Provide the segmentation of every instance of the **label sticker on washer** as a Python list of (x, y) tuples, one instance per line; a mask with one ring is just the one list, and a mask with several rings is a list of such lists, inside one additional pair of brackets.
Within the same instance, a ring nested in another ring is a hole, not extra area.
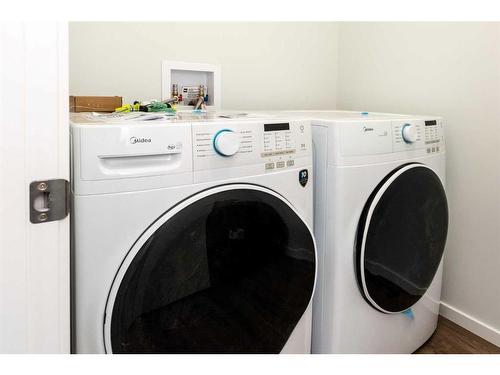
[(306, 169), (304, 169), (299, 172), (299, 182), (302, 187), (305, 187), (308, 181), (308, 170)]

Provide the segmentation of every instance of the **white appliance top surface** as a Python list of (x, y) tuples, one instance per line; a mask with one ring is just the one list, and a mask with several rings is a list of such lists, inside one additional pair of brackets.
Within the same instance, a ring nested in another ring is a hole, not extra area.
[[(341, 122), (379, 120), (418, 119), (435, 119), (439, 117), (435, 116), (409, 115), (401, 114), (394, 114), (370, 112), (350, 111), (318, 110), (262, 111), (263, 110), (247, 111), (225, 110), (227, 111), (211, 111), (205, 112), (185, 111), (179, 112), (172, 116), (167, 116), (157, 113), (145, 113), (133, 112), (121, 117), (112, 114), (80, 113), (71, 113), (70, 118), (73, 125), (122, 125), (134, 123), (135, 124), (161, 124), (207, 122), (232, 122), (248, 120), (275, 120), (281, 118), (289, 120), (293, 119), (310, 120), (320, 122)], [(154, 117), (163, 117), (158, 119)]]
[(392, 114), (369, 112), (347, 111), (287, 111), (286, 114), (292, 115), (297, 114), (308, 118), (312, 120), (336, 120), (340, 121), (353, 120), (365, 120), (369, 119), (378, 120), (387, 120), (405, 118), (409, 118), (413, 116), (408, 115), (396, 114)]
[(160, 125), (178, 123), (215, 122), (230, 122), (258, 120), (265, 120), (263, 119), (274, 120), (287, 115), (285, 113), (275, 112), (271, 113), (259, 112), (231, 111), (214, 111), (204, 112), (187, 111), (179, 112), (172, 116), (167, 116), (161, 113), (155, 113), (133, 112), (126, 114), (98, 113), (70, 113), (70, 122), (75, 126), (85, 125), (107, 125), (129, 125), (127, 124)]
[(354, 122), (356, 123), (368, 121), (380, 121), (389, 120), (387, 121), (407, 120), (411, 119), (416, 120), (430, 120), (439, 119), (439, 116), (427, 115), (398, 114), (373, 112), (353, 111), (329, 110), (283, 110), (281, 111), (252, 111), (251, 115), (271, 118), (275, 117), (303, 120), (310, 120), (314, 123), (318, 123), (349, 122)]

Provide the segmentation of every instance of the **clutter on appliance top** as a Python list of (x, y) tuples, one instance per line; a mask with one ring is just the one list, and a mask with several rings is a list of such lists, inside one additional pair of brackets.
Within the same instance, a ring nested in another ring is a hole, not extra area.
[(171, 119), (175, 119), (175, 113), (168, 113), (156, 112), (152, 113), (142, 112), (137, 111), (135, 112), (124, 112), (102, 113), (95, 112), (82, 114), (80, 117), (75, 117), (75, 119), (84, 119), (88, 121), (97, 123), (104, 122), (124, 122), (133, 120), (136, 121), (149, 121)]
[(222, 112), (212, 111), (183, 111), (175, 113), (157, 112), (146, 112), (135, 111), (131, 112), (124, 112), (102, 113), (95, 112), (89, 113), (73, 113), (71, 116), (71, 120), (91, 124), (121, 123), (131, 121), (143, 121), (147, 122), (152, 121), (161, 121), (161, 120), (170, 122), (183, 121), (208, 121), (220, 119), (246, 118), (250, 117), (257, 117), (260, 115), (245, 113), (247, 112), (229, 111)]
[(122, 96), (69, 96), (69, 102), (70, 112), (114, 112), (116, 108), (122, 106)]
[(115, 109), (115, 112), (163, 112), (175, 114), (176, 110), (175, 103), (176, 105), (177, 99), (175, 98), (171, 98), (160, 102), (155, 100), (148, 102), (144, 102), (136, 101), (132, 104), (126, 104), (119, 107)]

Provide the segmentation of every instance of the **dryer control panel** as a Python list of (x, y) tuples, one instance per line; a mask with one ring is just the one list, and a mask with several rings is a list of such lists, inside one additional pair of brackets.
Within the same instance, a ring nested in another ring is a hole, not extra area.
[(402, 153), (406, 153), (411, 152), (414, 157), (417, 154), (424, 155), (438, 153), (444, 151), (444, 134), (442, 120), (438, 119), (413, 119), (409, 118), (400, 120), (371, 120), (363, 122), (351, 122), (339, 123), (336, 128), (340, 145), (340, 154), (344, 157), (356, 157), (385, 154)]
[(195, 171), (228, 168), (234, 168), (252, 165), (265, 173), (304, 165), (304, 158), (312, 158), (312, 150), (311, 129), (309, 121), (289, 121), (279, 120), (265, 121), (193, 123), (193, 162)]
[(393, 138), (393, 151), (395, 152), (416, 149), (425, 149), (427, 154), (439, 152), (442, 150), (444, 141), (443, 129), (441, 120), (409, 120), (411, 121), (392, 122)]

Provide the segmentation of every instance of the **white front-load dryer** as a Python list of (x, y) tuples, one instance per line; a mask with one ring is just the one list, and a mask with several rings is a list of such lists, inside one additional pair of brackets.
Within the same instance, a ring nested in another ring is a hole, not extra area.
[(315, 151), (315, 233), (318, 246), (318, 285), (314, 301), (313, 338), (313, 353), (412, 353), (430, 337), (436, 328), (440, 303), (442, 260), (448, 225), (448, 210), (445, 189), (445, 146), (442, 120), (434, 117), (425, 117), (345, 112), (321, 112), (303, 114), (312, 119)]
[(312, 155), (311, 129), (309, 122), (280, 120), (217, 120), (201, 122), (166, 121), (98, 123), (79, 117), (72, 121), (73, 261), (73, 353), (309, 353), (311, 344), (312, 302), (316, 271), (316, 252), (312, 229), (313, 212)]

